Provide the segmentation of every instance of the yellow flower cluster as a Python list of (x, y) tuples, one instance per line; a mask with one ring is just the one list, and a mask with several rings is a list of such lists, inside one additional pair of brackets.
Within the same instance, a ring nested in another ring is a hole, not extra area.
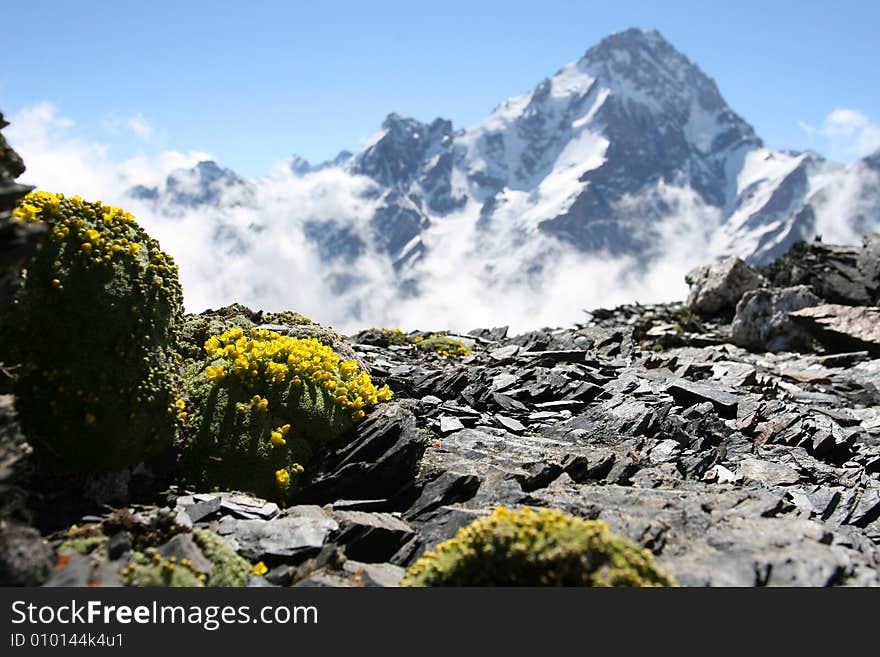
[(456, 535), (425, 554), (408, 569), (400, 586), (472, 585), (487, 586), (511, 585), (526, 586), (674, 586), (674, 580), (656, 565), (650, 552), (625, 538), (613, 534), (606, 523), (572, 516), (556, 509), (530, 509), (511, 510), (499, 506), (491, 515), (460, 529)]
[(277, 446), (284, 446), (286, 443), (286, 437), (290, 430), (291, 426), (290, 424), (286, 424), (272, 431), (270, 435), (270, 439), (273, 444)]
[(183, 399), (177, 399), (174, 404), (175, 410), (179, 419), (184, 420), (189, 416), (185, 409), (186, 407), (186, 401)]
[(439, 356), (448, 358), (454, 355), (466, 356), (470, 354), (470, 352), (467, 348), (463, 347), (458, 347), (453, 350), (445, 349), (440, 349), (435, 352)]
[[(134, 235), (128, 225), (134, 222), (133, 215), (119, 208), (102, 205), (101, 201), (89, 202), (78, 196), (69, 197), (44, 191), (36, 191), (27, 195), (13, 211), (13, 218), (30, 223), (45, 222), (53, 224), (50, 234), (51, 239), (61, 242), (67, 242), (69, 246), (81, 253), (83, 257), (95, 264), (108, 263), (120, 255), (136, 257), (142, 248), (140, 243), (131, 239)], [(158, 251), (152, 255), (148, 271), (154, 275), (152, 283), (158, 286), (163, 285), (163, 276), (177, 275), (178, 267), (171, 258)], [(61, 280), (56, 285), (53, 279), (54, 287), (61, 287)]]
[(461, 341), (447, 337), (445, 333), (432, 334), (426, 339), (417, 344), (421, 350), (434, 353), (441, 357), (448, 358), (454, 356), (466, 356), (470, 354), (470, 350), (465, 347)]
[(284, 488), (289, 485), (291, 477), (290, 470), (296, 475), (303, 473), (304, 469), (300, 464), (296, 463), (289, 467), (280, 469), (275, 472), (276, 483), (281, 487)]
[[(367, 373), (359, 369), (355, 361), (344, 361), (329, 347), (312, 338), (294, 338), (263, 329), (253, 329), (247, 334), (239, 327), (208, 339), (204, 345), (208, 356), (226, 359), (226, 363), (206, 366), (205, 372), (209, 380), (220, 383), (232, 376), (246, 385), (253, 386), (262, 381), (278, 384), (289, 382), (298, 387), (306, 383), (322, 388), (332, 395), (337, 405), (352, 412), (352, 419), (357, 420), (364, 416), (364, 406), (389, 400), (393, 395), (387, 385), (376, 389)], [(266, 410), (268, 401), (255, 394), (253, 402), (259, 409)]]

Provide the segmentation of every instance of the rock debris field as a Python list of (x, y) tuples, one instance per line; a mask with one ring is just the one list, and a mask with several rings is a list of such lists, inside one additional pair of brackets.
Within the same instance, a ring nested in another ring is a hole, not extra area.
[[(613, 531), (647, 548), (681, 586), (864, 586), (880, 584), (880, 254), (880, 235), (867, 235), (861, 248), (802, 243), (761, 271), (732, 259), (690, 272), (691, 295), (686, 303), (623, 307), (586, 313), (582, 324), (512, 336), (502, 326), (453, 335), (470, 353), (441, 355), (410, 342), (391, 344), (388, 331), (369, 329), (348, 338), (348, 346), (378, 385), (388, 383), (395, 398), (372, 409), (318, 465), (287, 507), (242, 493), (160, 486), (144, 468), (94, 482), (91, 496), (77, 496), (32, 480), (29, 451), (16, 427), (11, 395), (0, 396), (0, 486), (3, 502), (0, 574), (8, 585), (123, 585), (126, 554), (154, 534), (160, 554), (211, 567), (186, 529), (211, 529), (248, 563), (264, 565), (247, 576), (249, 586), (397, 586), (406, 568), (422, 554), (497, 507), (552, 507), (580, 517), (606, 521)], [(101, 550), (72, 549), (100, 525), (115, 527)], [(180, 530), (171, 540), (158, 529), (171, 517)]]

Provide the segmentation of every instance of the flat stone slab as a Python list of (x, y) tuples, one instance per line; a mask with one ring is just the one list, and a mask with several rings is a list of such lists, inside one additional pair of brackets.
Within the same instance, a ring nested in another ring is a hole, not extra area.
[(825, 347), (838, 351), (866, 350), (873, 356), (880, 355), (880, 308), (876, 307), (850, 306), (834, 304), (824, 304), (789, 313), (789, 317), (816, 337)]
[(448, 434), (462, 429), (465, 427), (457, 417), (443, 415), (440, 419), (440, 432), (443, 434)]
[(285, 517), (268, 520), (239, 519), (226, 516), (219, 524), (217, 533), (225, 538), (233, 549), (246, 558), (252, 561), (257, 561), (267, 557), (294, 557), (320, 550), (330, 533), (338, 529), (338, 524), (333, 518), (295, 517)]
[(684, 380), (677, 380), (669, 384), (666, 389), (676, 402), (682, 405), (688, 406), (707, 401), (711, 403), (720, 416), (727, 419), (735, 419), (740, 398), (736, 395), (720, 389), (716, 386), (711, 386)]

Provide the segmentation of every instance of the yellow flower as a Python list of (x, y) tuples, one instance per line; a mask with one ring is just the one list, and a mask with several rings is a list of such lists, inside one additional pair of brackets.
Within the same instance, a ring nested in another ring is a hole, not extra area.
[(177, 399), (175, 402), (175, 406), (179, 409), (182, 410), (184, 409), (186, 404), (185, 400), (181, 399)]
[(276, 481), (278, 485), (283, 487), (288, 485), (290, 480), (290, 475), (286, 469), (280, 469), (275, 472)]
[(131, 243), (128, 247), (128, 251), (130, 255), (136, 255), (140, 250), (140, 244), (136, 243)]
[(207, 378), (211, 381), (218, 381), (222, 380), (225, 376), (225, 370), (223, 366), (210, 366), (206, 367), (205, 371)]
[(13, 210), (13, 217), (19, 220), (29, 222), (36, 222), (40, 220), (37, 217), (41, 209), (29, 203), (22, 203), (21, 205)]
[(90, 254), (92, 247), (91, 243), (87, 242), (86, 242), (81, 245), (81, 249), (85, 252)]
[(274, 445), (278, 446), (282, 446), (286, 444), (286, 441), (283, 436), (281, 432), (277, 431), (271, 431), (271, 441)]
[(95, 416), (91, 413), (86, 413), (84, 419), (86, 425), (93, 425), (96, 419)]
[(253, 575), (257, 576), (261, 576), (265, 575), (268, 571), (268, 567), (263, 563), (265, 562), (260, 561), (252, 567), (251, 571)]
[(91, 242), (97, 242), (100, 238), (100, 232), (94, 229), (90, 229), (86, 231), (86, 235)]

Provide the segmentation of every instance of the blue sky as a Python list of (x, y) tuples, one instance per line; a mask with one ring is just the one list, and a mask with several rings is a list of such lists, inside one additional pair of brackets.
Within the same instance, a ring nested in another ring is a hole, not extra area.
[(876, 46), (876, 28), (880, 23), (880, 2), (781, 0), (726, 2), (591, 0), (399, 2), (316, 2), (94, 1), (29, 0), (4, 8), (5, 23), (21, 28), (4, 30), (4, 57), (0, 67), (0, 108), (8, 117), (39, 103), (51, 103), (58, 115), (69, 119), (79, 139), (105, 145), (117, 158), (166, 149), (206, 151), (245, 175), (263, 175), (273, 163), (295, 152), (315, 162), (332, 157), (342, 148), (353, 150), (378, 129), (386, 113), (397, 111), (426, 121), (440, 115), (462, 128), (479, 122), (503, 99), (526, 91), (610, 33), (632, 27), (655, 28), (715, 80), (727, 101), (772, 148), (813, 148), (837, 159), (851, 159), (880, 139), (880, 55)]

